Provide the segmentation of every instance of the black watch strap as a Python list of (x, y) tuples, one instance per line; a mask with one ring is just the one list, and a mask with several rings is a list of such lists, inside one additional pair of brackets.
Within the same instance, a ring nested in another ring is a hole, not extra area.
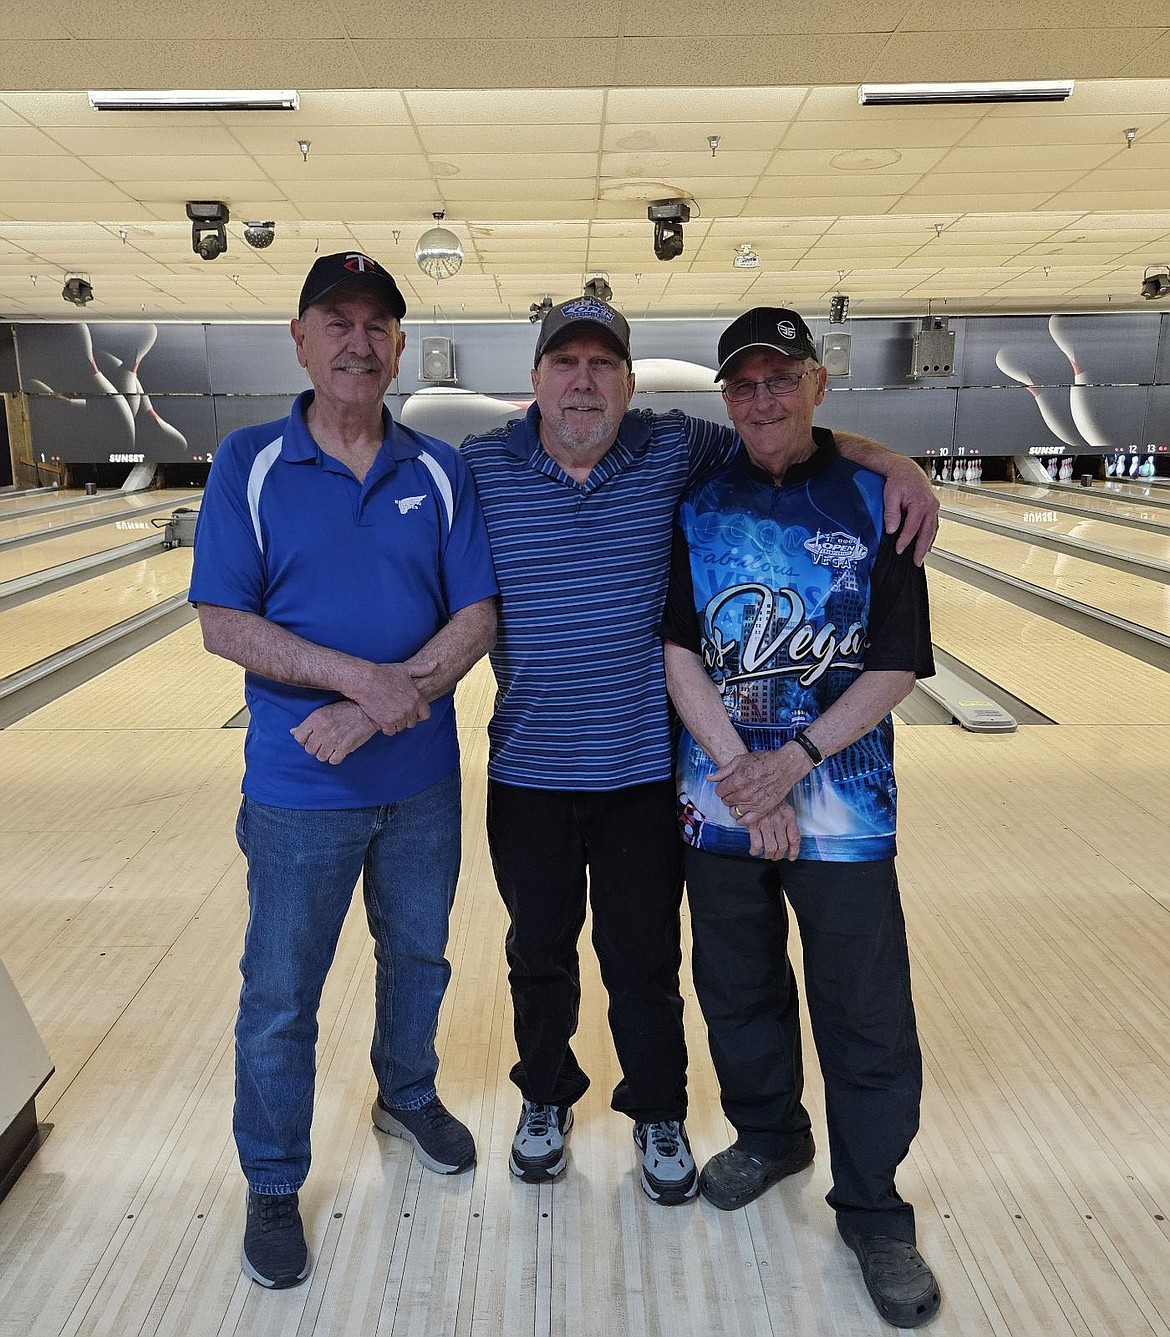
[(820, 766), (824, 760), (823, 755), (805, 732), (801, 731), (794, 735), (792, 740), (804, 751), (813, 763), (814, 768)]

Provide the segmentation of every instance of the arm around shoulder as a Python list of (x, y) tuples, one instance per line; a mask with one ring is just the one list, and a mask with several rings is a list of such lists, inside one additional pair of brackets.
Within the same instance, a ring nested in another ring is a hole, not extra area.
[(887, 533), (898, 533), (896, 548), (900, 553), (912, 545), (913, 560), (920, 566), (933, 545), (938, 529), (939, 503), (929, 479), (914, 460), (868, 438), (845, 432), (835, 433), (834, 438), (841, 455), (852, 462), (881, 475), (886, 479), (883, 495), (884, 521)]

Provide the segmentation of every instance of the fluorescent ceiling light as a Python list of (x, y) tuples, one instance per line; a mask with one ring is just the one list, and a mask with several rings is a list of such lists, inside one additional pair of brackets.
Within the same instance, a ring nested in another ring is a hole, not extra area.
[(281, 110), (294, 111), (299, 108), (299, 96), (297, 90), (91, 90), (88, 95), (91, 106), (98, 111), (185, 110)]
[(1041, 81), (875, 84), (863, 84), (859, 90), (859, 102), (863, 105), (921, 105), (951, 103), (975, 103), (1029, 101), (1063, 101), (1071, 95), (1075, 84), (1072, 80), (1049, 80)]

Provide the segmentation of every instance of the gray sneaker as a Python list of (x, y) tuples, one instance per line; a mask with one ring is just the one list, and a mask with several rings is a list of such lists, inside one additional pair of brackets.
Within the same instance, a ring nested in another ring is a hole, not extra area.
[(474, 1142), (469, 1129), (446, 1110), (437, 1096), (425, 1105), (411, 1110), (388, 1107), (379, 1094), (371, 1110), (372, 1121), (380, 1131), (412, 1142), (418, 1159), (428, 1168), (437, 1173), (450, 1175), (461, 1173), (473, 1167), (477, 1158)]
[(572, 1107), (536, 1103), (525, 1099), (523, 1104), (519, 1122), (513, 1139), (509, 1163), (511, 1173), (527, 1182), (539, 1182), (556, 1177), (564, 1170), (567, 1160), (565, 1139), (573, 1124)]
[(697, 1171), (683, 1124), (677, 1120), (651, 1123), (639, 1122), (634, 1125), (634, 1141), (641, 1154), (641, 1181), (644, 1192), (654, 1201), (664, 1205), (678, 1205), (694, 1197), (698, 1190)]

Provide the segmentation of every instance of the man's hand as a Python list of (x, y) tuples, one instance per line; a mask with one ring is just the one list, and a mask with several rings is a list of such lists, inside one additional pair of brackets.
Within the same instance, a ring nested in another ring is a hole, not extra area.
[(434, 661), (412, 663), (410, 668), (398, 663), (370, 664), (352, 694), (352, 698), (369, 718), (384, 734), (393, 735), (429, 718), (431, 708), (416, 685), (415, 679), (424, 677), (435, 670)]
[(355, 701), (341, 700), (318, 708), (290, 732), (309, 754), (325, 764), (337, 765), (380, 731)]
[(754, 856), (777, 861), (783, 859), (794, 860), (799, 856), (800, 834), (795, 812), (791, 805), (784, 801), (772, 812), (749, 826), (751, 840), (750, 853)]
[(895, 549), (901, 554), (913, 541), (913, 560), (921, 567), (937, 536), (940, 505), (927, 474), (912, 460), (907, 458), (887, 473), (883, 496), (885, 530), (890, 534), (900, 531)]
[(750, 829), (783, 803), (792, 787), (808, 770), (807, 760), (797, 748), (741, 754), (713, 773), (717, 793), (724, 804), (740, 824)]

